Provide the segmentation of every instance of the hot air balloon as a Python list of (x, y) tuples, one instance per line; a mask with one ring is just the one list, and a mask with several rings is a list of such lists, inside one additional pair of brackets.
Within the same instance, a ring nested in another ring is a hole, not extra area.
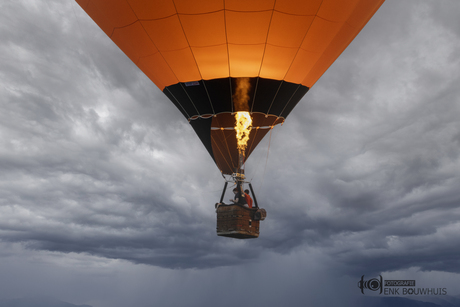
[[(244, 181), (243, 166), (250, 155), (268, 131), (285, 120), (300, 100), (350, 43), (385, 0), (199, 0), (75, 0), (126, 55), (155, 83), (187, 119), (223, 175), (231, 175), (241, 194)], [(258, 235), (258, 225), (256, 233), (250, 234), (249, 238)], [(243, 128), (235, 126), (238, 121)]]

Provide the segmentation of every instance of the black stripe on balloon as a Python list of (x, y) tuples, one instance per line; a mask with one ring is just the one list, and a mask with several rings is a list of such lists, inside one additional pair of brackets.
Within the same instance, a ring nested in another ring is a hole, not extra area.
[(287, 117), (298, 103), (308, 91), (309, 89), (308, 87), (302, 86), (300, 85), (296, 91), (294, 92), (292, 96), (287, 103), (281, 113), (280, 116), (284, 118), (288, 118)]
[[(215, 114), (233, 111), (232, 104), (232, 94), (230, 84), (235, 88), (235, 78), (230, 78), (231, 84), (228, 77), (210, 80), (203, 80), (176, 84), (166, 87), (164, 91), (165, 95), (171, 100), (187, 119), (197, 115)], [(309, 88), (305, 86), (289, 82), (262, 78), (250, 78), (251, 87), (249, 93), (250, 99), (248, 103), (249, 109), (253, 112), (257, 112), (274, 115), (285, 118), (300, 100), (307, 92)]]
[(190, 121), (190, 123), (193, 128), (205, 147), (213, 159), (214, 161), (215, 159), (213, 153), (212, 147), (211, 134), (211, 130), (212, 118), (202, 119), (204, 118), (198, 118), (198, 119)]

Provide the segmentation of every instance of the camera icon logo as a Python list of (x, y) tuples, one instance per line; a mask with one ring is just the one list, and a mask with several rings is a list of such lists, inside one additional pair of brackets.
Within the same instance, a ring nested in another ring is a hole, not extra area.
[(360, 288), (363, 295), (364, 293), (364, 289), (367, 289), (373, 291), (379, 291), (379, 294), (383, 293), (382, 292), (383, 286), (382, 288), (383, 280), (381, 275), (379, 275), (379, 278), (373, 278), (366, 281), (364, 279), (364, 275), (362, 275), (361, 279), (358, 283), (358, 288)]

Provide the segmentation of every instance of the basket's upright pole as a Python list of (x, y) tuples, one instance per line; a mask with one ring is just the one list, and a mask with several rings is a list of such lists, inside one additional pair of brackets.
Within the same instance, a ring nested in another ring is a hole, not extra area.
[(259, 208), (255, 194), (253, 190), (252, 185), (253, 184), (249, 183), (250, 191), (251, 189), (252, 196), (254, 200), (254, 202), (256, 206), (256, 208)]
[(224, 202), (223, 201), (223, 200), (225, 193), (228, 183), (227, 180), (224, 185), (224, 186), (220, 200), (219, 204), (220, 203)]

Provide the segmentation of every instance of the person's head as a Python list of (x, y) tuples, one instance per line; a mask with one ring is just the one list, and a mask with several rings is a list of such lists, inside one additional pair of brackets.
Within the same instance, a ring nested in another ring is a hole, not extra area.
[(236, 188), (234, 188), (233, 191), (235, 194), (238, 193), (238, 189)]
[(249, 194), (249, 190), (247, 189), (243, 191), (247, 194)]

